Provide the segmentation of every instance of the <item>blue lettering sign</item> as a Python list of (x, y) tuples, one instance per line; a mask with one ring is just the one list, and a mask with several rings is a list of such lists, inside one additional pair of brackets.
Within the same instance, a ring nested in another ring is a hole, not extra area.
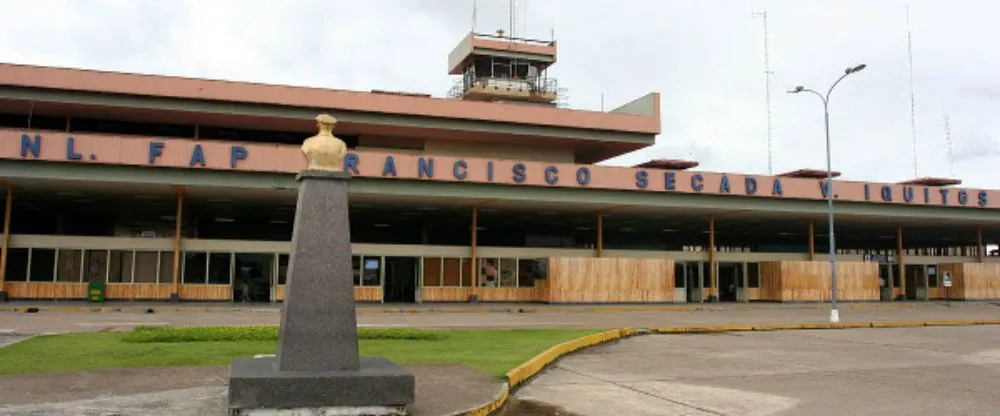
[(196, 144), (193, 151), (189, 164), (189, 166), (194, 166), (197, 164), (203, 167), (207, 164), (206, 163), (204, 155), (203, 150), (200, 144)]
[(547, 166), (545, 169), (545, 175), (544, 173), (546, 183), (550, 185), (555, 185), (558, 181), (558, 171), (557, 167), (553, 166)]
[(422, 178), (425, 176), (429, 178), (434, 178), (434, 159), (432, 158), (425, 159), (421, 156), (418, 160), (418, 177)]
[(34, 158), (38, 158), (40, 154), (41, 142), (41, 136), (36, 134), (33, 141), (31, 137), (27, 134), (22, 134), (21, 139), (21, 148), (20, 153), (21, 157), (27, 157), (29, 150)]
[(635, 177), (636, 181), (635, 183), (637, 187), (641, 189), (645, 189), (648, 185), (648, 172), (644, 170), (640, 170), (635, 173)]
[(487, 178), (489, 182), (493, 182), (494, 178), (494, 166), (493, 161), (488, 161), (487, 166)]
[(236, 145), (231, 147), (231, 168), (236, 168), (240, 160), (245, 160), (248, 156), (248, 150), (243, 146)]
[(512, 167), (513, 179), (515, 183), (523, 183), (526, 179), (526, 166), (522, 163), (518, 162)]
[(78, 160), (82, 159), (82, 155), (76, 152), (75, 151), (75, 139), (72, 137), (67, 137), (66, 144), (66, 156), (67, 160)]
[(390, 175), (394, 177), (398, 176), (397, 175), (397, 170), (395, 164), (394, 157), (391, 155), (387, 155), (384, 164), (382, 174), (384, 176)]
[(455, 162), (453, 166), (453, 175), (456, 179), (463, 180), (467, 177), (467, 170), (468, 166), (466, 162), (460, 159)]
[(579, 167), (576, 173), (576, 179), (579, 185), (584, 186), (589, 184), (591, 179), (591, 173), (589, 168), (585, 167)]
[(149, 142), (148, 164), (154, 164), (157, 157), (162, 155), (162, 151), (165, 146), (163, 142)]
[(985, 191), (979, 191), (978, 196), (978, 203), (980, 207), (986, 207), (988, 204), (988, 193)]
[(949, 190), (947, 189), (940, 189), (941, 198), (943, 206), (948, 204), (948, 196)]
[(903, 189), (903, 198), (905, 202), (909, 203), (913, 201), (914, 197), (914, 191), (913, 187), (907, 186), (906, 185)]
[(864, 197), (866, 201), (870, 201), (871, 194), (870, 189), (870, 184), (866, 183), (864, 186)]
[(958, 196), (958, 200), (961, 206), (962, 205), (967, 205), (968, 201), (968, 195), (967, 191), (963, 189), (964, 190), (959, 190)]
[(665, 190), (671, 190), (671, 191), (676, 189), (676, 172), (669, 171), (664, 173), (664, 186)]
[(753, 195), (757, 192), (758, 188), (758, 180), (754, 177), (746, 177), (745, 180), (745, 193), (748, 195)]
[(691, 187), (693, 191), (700, 192), (703, 188), (703, 175), (695, 173), (697, 174), (692, 175), (691, 180)]
[(820, 183), (819, 184), (822, 196), (824, 199), (829, 197), (830, 188), (830, 184), (827, 180), (822, 180), (818, 182)]
[(885, 185), (883, 185), (881, 189), (881, 197), (884, 202), (892, 202), (892, 190), (891, 186)]
[(360, 160), (359, 155), (354, 152), (347, 152), (345, 156), (344, 165), (344, 172), (354, 175), (360, 174), (358, 167)]
[(730, 193), (731, 189), (730, 182), (728, 176), (724, 175), (723, 174), (720, 184), (720, 193)]
[(776, 178), (775, 177), (772, 189), (772, 195), (775, 196), (783, 196), (783, 189), (781, 184), (780, 179)]

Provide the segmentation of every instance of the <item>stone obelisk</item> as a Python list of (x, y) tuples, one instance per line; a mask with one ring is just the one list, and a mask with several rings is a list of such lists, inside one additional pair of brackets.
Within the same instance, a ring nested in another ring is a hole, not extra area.
[(326, 114), (316, 117), (319, 133), (306, 140), (302, 147), (308, 165), (297, 177), (299, 187), (277, 354), (273, 357), (233, 360), (230, 370), (229, 398), (231, 414), (272, 414), (274, 410), (292, 410), (296, 413), (334, 415), (340, 414), (403, 415), (414, 398), (415, 381), (413, 374), (381, 357), (359, 357), (351, 253), (347, 190), (349, 177), (342, 167), (347, 146), (332, 134), (337, 120)]

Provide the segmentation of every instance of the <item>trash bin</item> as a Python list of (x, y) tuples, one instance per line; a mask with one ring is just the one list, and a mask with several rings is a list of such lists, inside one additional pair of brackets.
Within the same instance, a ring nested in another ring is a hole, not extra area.
[(95, 303), (100, 302), (104, 302), (105, 298), (105, 286), (104, 282), (90, 282), (88, 286), (87, 299), (88, 297), (89, 302)]

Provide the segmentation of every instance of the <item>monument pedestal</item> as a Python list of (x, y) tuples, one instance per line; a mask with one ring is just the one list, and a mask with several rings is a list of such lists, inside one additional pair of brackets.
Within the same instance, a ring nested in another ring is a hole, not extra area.
[(236, 415), (322, 415), (383, 416), (406, 415), (406, 406), (414, 401), (415, 379), (413, 374), (382, 357), (359, 357), (347, 193), (349, 175), (342, 171), (346, 145), (331, 134), (335, 119), (327, 115), (317, 117), (320, 133), (306, 140), (303, 147), (308, 167), (298, 175), (298, 197), (292, 235), (292, 245), (276, 356), (232, 361), (229, 378), (229, 413)]
[(282, 414), (274, 410), (292, 411), (297, 415), (315, 414), (334, 415), (396, 416), (406, 414), (406, 406), (414, 400), (415, 379), (412, 373), (382, 357), (361, 357), (359, 369), (354, 371), (277, 371), (276, 357), (261, 358), (233, 360), (230, 368), (229, 385), (229, 396), (230, 408), (240, 409), (238, 414), (244, 415), (263, 414)]

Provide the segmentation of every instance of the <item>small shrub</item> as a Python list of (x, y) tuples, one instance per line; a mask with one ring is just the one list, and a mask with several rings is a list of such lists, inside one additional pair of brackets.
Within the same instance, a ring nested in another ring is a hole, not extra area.
[[(201, 327), (160, 327), (140, 326), (124, 336), (123, 341), (129, 343), (176, 343), (199, 342), (235, 342), (258, 341), (277, 341), (279, 335), (278, 326), (223, 326)], [(437, 331), (403, 328), (358, 328), (358, 338), (368, 340), (440, 340), (446, 338), (444, 333)]]

